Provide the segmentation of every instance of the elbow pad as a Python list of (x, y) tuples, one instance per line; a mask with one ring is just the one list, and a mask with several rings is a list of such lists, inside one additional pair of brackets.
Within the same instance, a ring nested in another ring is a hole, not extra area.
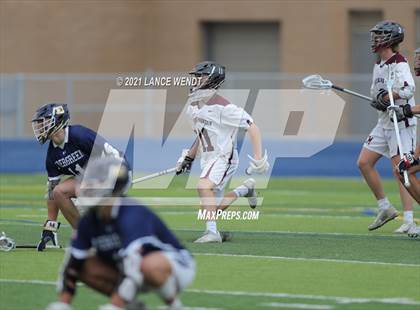
[(415, 86), (413, 85), (405, 85), (405, 86), (399, 89), (398, 92), (399, 95), (401, 99), (409, 100), (410, 99), (413, 97), (415, 90)]
[(49, 200), (53, 200), (53, 192), (54, 188), (58, 185), (60, 181), (59, 179), (54, 179), (56, 180), (49, 180), (47, 183), (47, 194), (45, 198), (47, 198)]

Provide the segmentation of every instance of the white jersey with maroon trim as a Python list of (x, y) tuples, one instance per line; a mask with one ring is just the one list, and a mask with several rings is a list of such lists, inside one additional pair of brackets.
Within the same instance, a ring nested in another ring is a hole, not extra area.
[[(405, 57), (398, 53), (396, 53), (386, 61), (382, 61), (375, 64), (373, 72), (373, 79), (371, 87), (371, 96), (375, 99), (380, 90), (383, 89), (387, 90), (387, 84), (389, 69), (394, 70), (395, 74), (395, 81), (393, 87), (393, 91), (399, 94), (401, 98), (395, 101), (395, 105), (404, 105), (408, 103), (412, 106), (415, 106), (414, 96), (415, 84), (409, 66)], [(394, 126), (390, 119), (390, 115), (388, 111), (383, 112), (378, 110), (378, 124), (385, 129), (393, 129)], [(399, 127), (402, 128), (409, 126), (415, 126), (417, 122), (416, 118), (410, 118), (405, 121), (399, 122)]]
[(250, 115), (243, 109), (231, 103), (214, 91), (198, 91), (192, 94), (188, 100), (188, 104), (187, 114), (189, 117), (194, 131), (200, 140), (201, 166), (203, 168), (210, 163), (222, 158), (227, 161), (231, 158), (236, 145), (236, 139), (239, 127), (245, 129), (249, 128), (253, 121)]

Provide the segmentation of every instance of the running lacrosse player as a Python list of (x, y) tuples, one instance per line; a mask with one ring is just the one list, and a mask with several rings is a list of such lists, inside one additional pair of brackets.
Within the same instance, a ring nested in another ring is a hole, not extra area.
[[(371, 104), (378, 112), (379, 119), (377, 124), (369, 135), (364, 144), (358, 159), (358, 166), (363, 176), (377, 200), (379, 211), (377, 216), (367, 229), (372, 230), (377, 229), (398, 216), (398, 212), (392, 205), (385, 194), (379, 175), (375, 167), (376, 162), (383, 156), (391, 159), (392, 167), (396, 166), (400, 159), (399, 153), (411, 153), (416, 143), (416, 119), (411, 117), (400, 118), (398, 124), (401, 138), (402, 150), (398, 150), (396, 133), (387, 108), (390, 104), (389, 96), (386, 86), (389, 74), (389, 70), (393, 70), (395, 74), (395, 82), (393, 86), (393, 98), (397, 106), (408, 104), (414, 107), (414, 95), (415, 85), (406, 58), (399, 53), (399, 44), (404, 40), (404, 28), (399, 24), (392, 21), (381, 21), (370, 30), (371, 36), (371, 50), (378, 55), (378, 62), (374, 65), (373, 80), (371, 87), (371, 95), (374, 99)], [(401, 199), (404, 210), (404, 223), (394, 232), (399, 233), (407, 233), (414, 223), (411, 197), (402, 184), (398, 181)], [(399, 181), (399, 174), (393, 169), (395, 176)]]
[(90, 160), (83, 175), (78, 178), (78, 196), (85, 211), (79, 222), (72, 239), (71, 246), (66, 255), (58, 283), (58, 301), (50, 304), (46, 310), (72, 310), (71, 304), (76, 293), (76, 285), (79, 281), (110, 298), (109, 304), (98, 307), (101, 310), (144, 309), (135, 301), (139, 292), (154, 291), (172, 309), (182, 309), (182, 304), (178, 297), (181, 291), (193, 281), (195, 274), (195, 263), (193, 258), (155, 213), (135, 201), (124, 196), (132, 184), (128, 167), (123, 160), (109, 157)]
[[(90, 156), (111, 156), (120, 157), (123, 155), (95, 132), (90, 129), (80, 125), (69, 125), (70, 115), (66, 104), (51, 103), (44, 105), (37, 110), (32, 121), (32, 125), (35, 137), (41, 145), (50, 140), (46, 158), (46, 168), (48, 176), (47, 191), (47, 200), (48, 218), (44, 224), (41, 239), (37, 246), (38, 251), (43, 251), (50, 240), (54, 246), (58, 245), (57, 238), (57, 234), (60, 224), (57, 220), (59, 209), (72, 227), (75, 228), (80, 215), (72, 199), (76, 197), (75, 192), (76, 181), (73, 177), (81, 173)], [(68, 177), (62, 181), (63, 176)]]
[[(216, 92), (225, 79), (225, 67), (210, 61), (198, 63), (189, 74), (199, 78), (200, 83), (191, 90), (187, 103), (187, 114), (192, 124), (193, 129), (196, 135), (196, 139), (193, 145), (188, 151), (183, 153), (177, 164), (177, 174), (189, 172), (193, 162), (198, 153), (201, 155), (201, 172), (197, 187), (201, 202), (201, 208), (209, 215), (214, 214), (219, 209), (224, 210), (239, 197), (248, 197), (251, 208), (255, 208), (257, 201), (255, 189), (255, 180), (251, 178), (247, 179), (243, 184), (224, 196), (224, 188), (238, 167), (238, 153), (236, 149), (236, 142), (238, 130), (243, 129), (247, 131), (253, 148), (253, 157), (249, 156), (250, 160), (250, 166), (247, 170), (249, 174), (254, 173), (265, 173), (269, 168), (267, 153), (262, 151), (262, 144), (260, 131), (249, 114), (243, 109), (231, 103)], [(209, 216), (206, 222), (206, 229), (203, 235), (195, 241), (196, 243), (223, 242), (214, 217)]]
[[(404, 154), (403, 159), (400, 160), (396, 167), (397, 170), (400, 174), (400, 179), (403, 184), (403, 175), (406, 170), (409, 177), (410, 185), (407, 189), (411, 195), (416, 201), (420, 205), (420, 181), (415, 174), (420, 170), (420, 144), (416, 144), (418, 145), (413, 153)], [(409, 118), (420, 114), (420, 105), (416, 105), (412, 107), (409, 103), (402, 106), (389, 107), (388, 109), (396, 112), (398, 120), (405, 117)], [(420, 47), (415, 52), (414, 69), (415, 75), (420, 78)], [(413, 225), (408, 231), (408, 235), (415, 238), (420, 237), (420, 226)]]

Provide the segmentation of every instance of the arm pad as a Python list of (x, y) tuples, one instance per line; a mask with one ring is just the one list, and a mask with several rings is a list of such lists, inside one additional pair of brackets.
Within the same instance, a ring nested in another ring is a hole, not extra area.
[(59, 277), (57, 289), (58, 292), (66, 292), (74, 295), (76, 291), (76, 283), (79, 277), (79, 274), (83, 266), (85, 259), (77, 259), (71, 254), (69, 249), (66, 252), (64, 263)]

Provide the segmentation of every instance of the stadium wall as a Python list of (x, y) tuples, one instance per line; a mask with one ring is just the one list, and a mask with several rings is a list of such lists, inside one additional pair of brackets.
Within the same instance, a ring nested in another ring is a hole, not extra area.
[[(277, 158), (272, 172), (272, 176), (303, 176), (344, 177), (359, 177), (360, 174), (356, 165), (357, 158), (363, 141), (336, 141), (331, 146), (308, 158)], [(47, 145), (40, 146), (34, 139), (0, 139), (1, 154), (0, 159), (0, 173), (44, 173), (45, 157)], [(143, 140), (136, 140), (134, 144), (130, 144), (127, 148), (127, 156), (131, 162), (133, 158), (133, 149), (138, 162), (135, 166), (135, 171), (148, 172), (154, 172), (172, 167), (178, 157), (183, 146), (190, 146), (191, 140), (177, 139), (166, 142), (162, 153), (161, 141)], [(266, 141), (265, 145), (269, 151), (271, 157), (275, 154), (280, 154), (282, 149), (287, 148), (286, 144), (276, 141)], [(390, 165), (386, 159), (381, 159), (377, 166), (381, 175), (385, 177), (393, 177)], [(245, 145), (240, 154), (241, 165), (238, 170), (241, 174), (245, 169), (248, 162), (246, 155), (249, 150), (249, 146)], [(123, 141), (112, 141), (119, 149), (124, 149)], [(192, 170), (197, 171), (198, 167)]]

